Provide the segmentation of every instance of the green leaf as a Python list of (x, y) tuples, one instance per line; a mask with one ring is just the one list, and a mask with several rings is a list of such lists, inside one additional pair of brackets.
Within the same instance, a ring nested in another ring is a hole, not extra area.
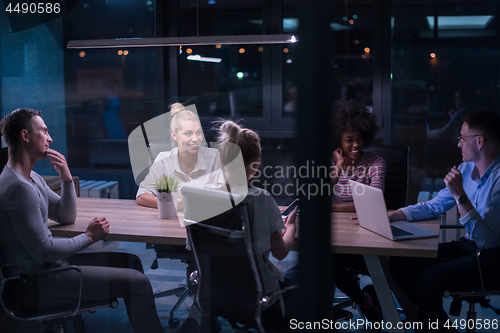
[(165, 192), (167, 193), (176, 192), (179, 187), (179, 182), (178, 178), (172, 175), (162, 175), (158, 178), (155, 178), (156, 186), (158, 192)]

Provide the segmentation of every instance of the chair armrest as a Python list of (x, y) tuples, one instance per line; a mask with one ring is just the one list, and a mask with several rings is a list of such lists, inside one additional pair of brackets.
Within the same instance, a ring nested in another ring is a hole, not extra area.
[(183, 219), (184, 226), (186, 226), (186, 227), (192, 224), (196, 224), (198, 222), (185, 218), (184, 216)]
[(298, 288), (298, 284), (294, 285), (292, 285), (282, 288), (282, 290), (284, 290), (286, 292), (293, 290)]
[(460, 224), (455, 224), (457, 225), (440, 225), (440, 229), (465, 229), (465, 227), (464, 226)]
[[(47, 275), (47, 274), (56, 272), (61, 271), (68, 271), (72, 269), (73, 269), (77, 270), (80, 274), (81, 277), (81, 269), (77, 266), (71, 265), (69, 266), (58, 267), (54, 268), (37, 271), (34, 271), (26, 273), (19, 274), (18, 276), (6, 277), (1, 280), (9, 281), (7, 280), (22, 279), (24, 283), (29, 277), (36, 276)], [(4, 265), (0, 265), (0, 268), (7, 267), (11, 267), (15, 265), (11, 264), (2, 264)]]
[(182, 218), (187, 228), (194, 224), (200, 225), (208, 229), (213, 233), (221, 235), (227, 237), (241, 239), (239, 238), (243, 238), (247, 235), (245, 230), (235, 230), (227, 229), (215, 226), (209, 224), (205, 224), (202, 222), (197, 222), (186, 218)]
[(298, 285), (292, 285), (283, 288), (275, 292), (264, 296), (261, 301), (262, 304), (269, 303), (275, 300), (278, 296), (283, 294), (291, 290), (298, 288)]
[(486, 292), (486, 289), (484, 285), (484, 281), (482, 273), (481, 265), (480, 261), (481, 249), (478, 249), (476, 252), (476, 258), (478, 265), (479, 272), (481, 285), (481, 290), (482, 292)]
[[(15, 276), (2, 279), (1, 283), (0, 294), (1, 292), (0, 299), (1, 305), (7, 310), (6, 304), (4, 304), (3, 293), (6, 284), (10, 281), (16, 280), (20, 280), (25, 283), (29, 278), (42, 276), (57, 272), (67, 271), (71, 270), (75, 270), (79, 273), (80, 277), (79, 279), (78, 296), (76, 307), (74, 310), (70, 309), (68, 315), (73, 316), (77, 315), (81, 305), (81, 296), (82, 292), (83, 276), (81, 270), (78, 266), (71, 265), (69, 266), (60, 267), (38, 271), (20, 274), (19, 276)], [(17, 319), (23, 320), (23, 318), (19, 318), (12, 314), (10, 315)], [(46, 317), (51, 317), (55, 315), (63, 315), (62, 314), (54, 314)]]
[(73, 265), (69, 265), (69, 266), (58, 267), (54, 268), (31, 272), (27, 273), (23, 273), (18, 276), (21, 278), (28, 278), (34, 276), (38, 276), (47, 275), (51, 273), (62, 271), (68, 271), (73, 269), (77, 271), (80, 275), (81, 277), (81, 269), (77, 266)]
[(14, 265), (12, 264), (0, 264), (0, 281), (3, 281), (4, 279), (4, 275), (6, 276), (6, 274), (4, 274), (4, 269), (6, 267), (11, 267)]

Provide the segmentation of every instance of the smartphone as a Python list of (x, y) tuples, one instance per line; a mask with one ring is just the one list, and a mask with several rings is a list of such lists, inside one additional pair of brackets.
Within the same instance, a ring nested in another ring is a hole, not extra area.
[(282, 213), (282, 218), (284, 218), (290, 214), (295, 208), (299, 203), (299, 199), (297, 198), (288, 206), (287, 207)]

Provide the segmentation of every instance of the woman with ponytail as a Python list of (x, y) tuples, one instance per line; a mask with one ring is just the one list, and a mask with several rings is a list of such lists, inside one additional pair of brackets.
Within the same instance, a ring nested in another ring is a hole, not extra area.
[[(273, 198), (266, 190), (259, 188), (248, 188), (248, 197), (249, 217), (252, 228), (252, 240), (263, 284), (264, 291), (266, 294), (275, 292), (286, 286), (296, 284), (296, 269), (292, 268), (285, 274), (269, 260), (270, 253), (278, 260), (284, 259), (292, 248), (295, 238), (297, 208), (287, 216), (284, 222), (281, 216), (281, 211)], [(233, 159), (229, 156), (234, 154), (233, 145), (224, 145), (224, 143), (231, 143), (238, 146), (242, 155), (246, 173), (246, 183), (241, 185), (248, 187), (248, 183), (258, 170), (261, 160), (260, 136), (252, 130), (245, 128), (230, 120), (218, 121), (218, 141), (221, 145), (221, 157), (222, 163)], [(288, 331), (291, 313), (296, 307), (296, 298), (293, 292), (287, 292), (284, 297), (280, 296), (274, 303), (264, 305), (263, 318), (267, 326), (271, 326), (278, 332)], [(180, 332), (198, 332), (199, 325), (192, 314), (181, 327)], [(231, 191), (239, 190), (233, 186), (235, 182), (228, 181), (232, 186)], [(234, 177), (239, 180), (242, 177)], [(228, 174), (229, 180), (232, 175)]]
[[(278, 280), (282, 281), (283, 273), (268, 261), (269, 253), (272, 253), (274, 257), (280, 260), (284, 259), (288, 254), (292, 247), (295, 239), (295, 223), (297, 208), (287, 217), (284, 225), (281, 215), (281, 211), (270, 193), (263, 189), (259, 188), (248, 188), (248, 195), (250, 196), (249, 207), (249, 216), (253, 223), (254, 246), (259, 258), (259, 254), (264, 254), (264, 262), (260, 262), (263, 276), (265, 274), (264, 283), (266, 293), (275, 291), (279, 289)], [(260, 138), (258, 134), (252, 130), (240, 127), (238, 124), (230, 120), (222, 121), (218, 131), (218, 142), (223, 143), (227, 142), (233, 143), (239, 146), (243, 159), (248, 183), (258, 170), (261, 162), (261, 155)], [(221, 159), (224, 161), (225, 150), (221, 149)], [(275, 290), (267, 290), (266, 285), (270, 289), (277, 289)]]
[[(288, 215), (284, 222), (281, 216), (281, 211), (270, 193), (260, 188), (248, 188), (249, 198), (249, 217), (251, 221), (253, 246), (255, 251), (265, 293), (272, 293), (284, 287), (298, 283), (296, 276), (296, 269), (292, 268), (285, 274), (268, 259), (271, 253), (276, 259), (281, 260), (287, 256), (295, 241), (296, 227), (295, 222), (298, 208)], [(243, 158), (248, 183), (258, 170), (261, 162), (261, 148), (259, 135), (251, 129), (244, 128), (229, 119), (220, 123), (218, 134), (218, 141), (222, 143), (227, 142), (233, 143), (239, 146)], [(290, 318), (292, 312), (296, 307), (296, 298), (293, 292), (290, 292), (273, 304), (269, 304), (264, 307), (263, 316), (264, 320), (268, 319), (266, 323), (269, 326), (271, 321), (280, 325), (276, 329), (280, 331), (285, 330), (289, 322), (286, 318)], [(225, 151), (221, 149), (221, 157), (224, 162)]]

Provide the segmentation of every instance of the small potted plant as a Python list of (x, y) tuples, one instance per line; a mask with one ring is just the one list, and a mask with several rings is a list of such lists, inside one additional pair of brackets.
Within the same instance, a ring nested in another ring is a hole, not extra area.
[(177, 199), (177, 191), (179, 187), (179, 181), (175, 176), (171, 175), (163, 175), (156, 179), (156, 188), (158, 193), (157, 198), (159, 217), (163, 219), (173, 219), (177, 217), (177, 212), (175, 202)]

